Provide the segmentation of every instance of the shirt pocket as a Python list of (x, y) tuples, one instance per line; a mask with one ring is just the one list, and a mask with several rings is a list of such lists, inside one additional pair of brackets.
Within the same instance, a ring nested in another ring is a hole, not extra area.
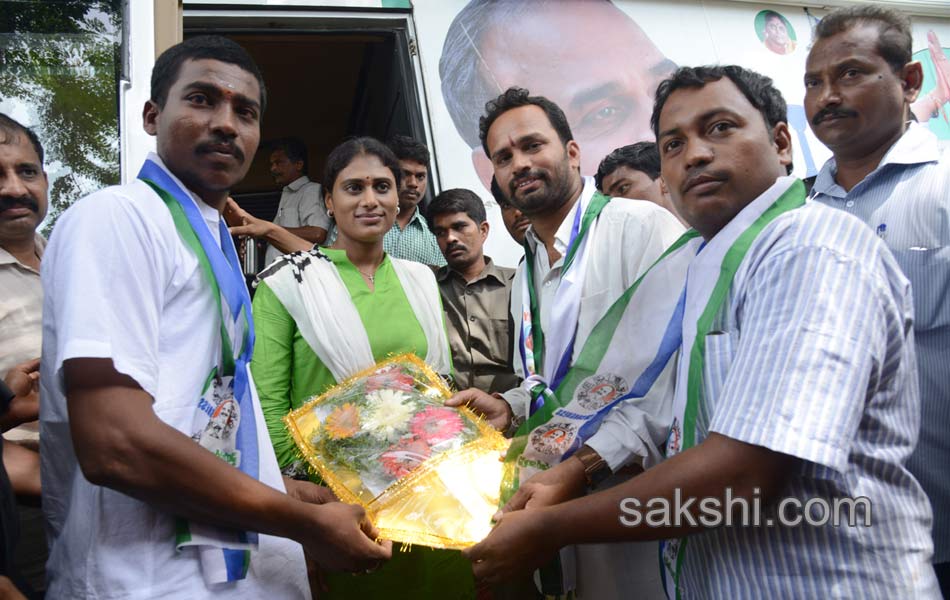
[(926, 331), (950, 325), (950, 303), (946, 302), (950, 294), (950, 245), (938, 248), (928, 249), (914, 249), (892, 250), (898, 263), (911, 283), (914, 302), (916, 331)]
[(500, 319), (491, 317), (490, 322), (489, 338), (487, 349), (493, 361), (503, 365), (507, 364), (509, 355), (512, 348), (512, 343), (511, 339), (512, 333), (510, 322), (508, 318)]
[(704, 395), (707, 400), (707, 407), (719, 397), (734, 360), (735, 350), (735, 342), (733, 334), (719, 331), (705, 335), (705, 344), (703, 374), (704, 379), (703, 383)]

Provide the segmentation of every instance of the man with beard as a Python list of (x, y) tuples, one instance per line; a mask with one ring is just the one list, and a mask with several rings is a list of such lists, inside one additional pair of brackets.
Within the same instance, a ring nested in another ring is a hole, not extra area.
[(399, 160), (402, 172), (399, 188), (399, 204), (395, 223), (384, 239), (384, 248), (387, 253), (394, 257), (440, 267), (446, 264), (438, 245), (429, 228), (426, 220), (417, 206), (425, 196), (428, 180), (429, 151), (423, 144), (408, 136), (394, 136), (387, 144)]
[[(526, 256), (514, 279), (511, 307), (516, 335), (515, 372), (526, 378), (523, 386), (493, 396), (476, 389), (463, 390), (448, 402), (449, 406), (469, 403), (499, 429), (515, 433), (509, 458), (513, 478), (505, 488), (557, 478), (561, 497), (537, 498), (536, 503), (553, 503), (585, 493), (586, 489), (617, 482), (608, 480), (613, 473), (637, 471), (662, 459), (661, 448), (668, 432), (673, 362), (662, 343), (665, 327), (678, 301), (685, 271), (674, 271), (639, 288), (651, 299), (646, 304), (631, 298), (632, 286), (684, 229), (669, 212), (649, 202), (632, 200), (613, 201), (596, 192), (593, 179), (580, 176), (581, 152), (562, 110), (547, 98), (531, 96), (527, 90), (513, 87), (487, 105), (479, 126), (485, 154), (490, 157), (499, 186), (532, 223), (526, 234)], [(564, 593), (575, 587), (581, 598), (627, 598), (633, 585), (647, 598), (661, 596), (654, 543), (616, 547), (581, 546), (542, 573), (543, 593)], [(584, 466), (576, 470), (546, 469), (572, 454), (568, 461)], [(604, 397), (593, 391), (608, 384), (620, 393)]]
[[(488, 585), (538, 565), (564, 544), (666, 539), (661, 555), (669, 598), (940, 598), (931, 564), (930, 509), (922, 489), (903, 464), (916, 442), (919, 420), (910, 286), (887, 247), (859, 220), (816, 202), (807, 202), (803, 183), (787, 175), (793, 152), (785, 102), (768, 78), (736, 66), (684, 67), (659, 86), (652, 121), (660, 147), (662, 171), (679, 212), (693, 226), (679, 250), (673, 250), (648, 272), (681, 255), (690, 256), (672, 423), (665, 461), (611, 489), (554, 506), (532, 507), (532, 498), (554, 492), (529, 483), (510, 504), (487, 540), (466, 551), (478, 579)], [(571, 458), (553, 469), (582, 471), (583, 464)]]
[[(150, 154), (134, 182), (101, 190), (77, 202), (60, 218), (44, 258), (44, 332), (41, 375), (42, 481), (50, 542), (49, 596), (59, 598), (137, 597), (142, 598), (311, 598), (303, 552), (324, 569), (362, 571), (390, 557), (391, 545), (374, 543), (377, 534), (360, 507), (325, 500), (313, 483), (282, 480), (247, 364), (254, 346), (254, 327), (247, 290), (234, 245), (222, 217), (230, 189), (245, 176), (258, 145), (267, 92), (258, 67), (242, 47), (223, 37), (197, 36), (169, 48), (159, 56), (152, 71), (151, 94), (143, 109), (143, 128), (156, 139), (157, 153)], [(227, 445), (207, 443), (201, 434), (225, 402), (234, 428)]]
[[(47, 213), (48, 178), (43, 168), (43, 148), (34, 132), (4, 114), (0, 114), (0, 291), (0, 374), (5, 374), (17, 364), (39, 357), (41, 348), (43, 290), (40, 277), (40, 266), (46, 242), (36, 230)], [(21, 573), (37, 593), (45, 589), (44, 576), (47, 553), (42, 511), (36, 506), (21, 504), (19, 510), (21, 542), (17, 549), (17, 561)], [(6, 446), (8, 453), (16, 452), (35, 463), (38, 472), (38, 429), (35, 413), (27, 422), (3, 434), (7, 439), (23, 447)]]
[(820, 170), (811, 195), (820, 202), (845, 211), (866, 222), (889, 247), (914, 288), (914, 336), (917, 352), (922, 417), (919, 444), (907, 465), (929, 495), (934, 511), (934, 562), (944, 595), (950, 597), (950, 477), (946, 476), (950, 455), (950, 381), (945, 370), (950, 361), (950, 156), (926, 127), (911, 122), (909, 108), (920, 92), (923, 74), (920, 62), (913, 61), (910, 19), (894, 10), (866, 5), (837, 10), (824, 17), (815, 30), (815, 41), (807, 60), (805, 77), (805, 108), (815, 135), (833, 151), (833, 157)]
[(490, 231), (483, 203), (477, 194), (467, 189), (449, 189), (438, 195), (429, 207), (430, 227), (448, 264), (436, 273), (445, 311), (456, 384), (459, 389), (475, 388), (491, 393), (505, 391), (519, 384), (519, 379), (513, 372), (511, 335), (513, 326), (509, 311), (510, 293), (514, 269), (497, 266), (483, 252), (483, 246)]

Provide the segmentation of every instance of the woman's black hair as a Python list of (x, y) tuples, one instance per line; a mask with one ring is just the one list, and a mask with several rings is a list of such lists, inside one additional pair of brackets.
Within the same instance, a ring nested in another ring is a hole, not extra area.
[(372, 137), (355, 137), (346, 140), (331, 151), (326, 160), (323, 179), (324, 194), (327, 195), (331, 193), (336, 180), (342, 170), (346, 168), (355, 157), (361, 155), (369, 155), (377, 157), (392, 173), (395, 181), (395, 190), (399, 189), (401, 174), (398, 160), (392, 150), (382, 142)]

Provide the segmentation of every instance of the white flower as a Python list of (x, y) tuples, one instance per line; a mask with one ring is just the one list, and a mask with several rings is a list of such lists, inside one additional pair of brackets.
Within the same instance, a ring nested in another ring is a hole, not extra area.
[(392, 390), (383, 389), (367, 394), (368, 408), (363, 417), (363, 426), (377, 436), (392, 442), (400, 437), (413, 413), (413, 407), (404, 401), (409, 397), (404, 393)]

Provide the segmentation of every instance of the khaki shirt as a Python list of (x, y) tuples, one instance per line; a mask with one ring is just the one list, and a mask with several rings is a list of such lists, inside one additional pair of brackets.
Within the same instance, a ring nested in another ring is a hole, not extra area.
[(436, 275), (439, 285), (446, 317), (449, 341), (458, 389), (474, 387), (490, 393), (505, 391), (517, 385), (520, 381), (513, 371), (512, 359), (513, 347), (513, 324), (510, 317), (509, 304), (514, 269), (496, 266), (489, 257), (485, 257), (486, 265), (478, 277), (469, 283), (458, 273), (446, 266), (439, 269)]
[[(10, 368), (20, 363), (39, 357), (41, 352), (43, 292), (39, 272), (21, 263), (4, 249), (0, 247), (0, 378), (4, 377)], [(35, 422), (21, 425), (5, 433), (4, 438), (30, 445), (38, 440), (38, 428)], [(41, 259), (47, 242), (41, 235), (35, 234), (35, 252)]]
[[(4, 376), (8, 370), (17, 364), (40, 356), (42, 323), (41, 319), (43, 295), (39, 272), (21, 263), (4, 249), (0, 247), (0, 329), (0, 377)], [(37, 256), (41, 259), (46, 242), (44, 238), (37, 234), (35, 238)]]

